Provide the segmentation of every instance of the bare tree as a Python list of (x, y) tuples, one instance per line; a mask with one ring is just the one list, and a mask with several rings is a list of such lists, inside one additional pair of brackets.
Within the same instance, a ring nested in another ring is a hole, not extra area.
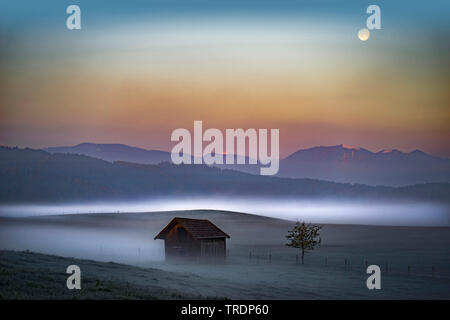
[(285, 244), (291, 247), (296, 248), (301, 250), (301, 254), (302, 264), (304, 264), (304, 253), (313, 250), (316, 246), (320, 246), (321, 240), (319, 231), (321, 230), (322, 226), (315, 225), (297, 221), (293, 229), (289, 231), (286, 237), (289, 242)]

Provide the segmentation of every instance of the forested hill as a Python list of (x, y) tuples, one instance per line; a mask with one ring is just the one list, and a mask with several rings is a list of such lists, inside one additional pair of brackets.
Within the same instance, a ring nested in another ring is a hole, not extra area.
[(53, 154), (40, 150), (0, 147), (0, 201), (4, 203), (43, 202), (56, 202), (86, 200), (108, 200), (139, 199), (164, 196), (200, 196), (217, 195), (224, 196), (231, 195), (243, 197), (248, 196), (274, 197), (305, 198), (370, 199), (383, 201), (393, 199), (443, 201), (450, 202), (450, 183), (432, 183), (401, 187), (393, 187), (356, 185), (309, 179), (296, 179), (262, 176), (198, 165), (174, 165), (166, 162), (156, 165), (145, 165), (122, 162), (110, 162), (82, 155), (64, 154)]

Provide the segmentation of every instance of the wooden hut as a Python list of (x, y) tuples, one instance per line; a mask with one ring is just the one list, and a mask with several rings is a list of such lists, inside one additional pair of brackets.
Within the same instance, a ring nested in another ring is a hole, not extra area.
[(181, 258), (195, 258), (210, 259), (225, 259), (226, 255), (226, 239), (231, 237), (208, 220), (184, 218), (175, 217), (154, 239), (163, 239), (165, 242), (165, 251), (166, 259)]

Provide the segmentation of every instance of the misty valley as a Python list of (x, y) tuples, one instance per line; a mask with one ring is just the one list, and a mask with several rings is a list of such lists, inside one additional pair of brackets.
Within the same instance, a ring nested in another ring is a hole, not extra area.
[[(338, 206), (334, 203), (325, 204), (297, 203), (291, 210), (279, 203), (270, 203), (249, 199), (240, 203), (240, 209), (256, 208), (261, 214), (250, 214), (233, 211), (215, 210), (184, 210), (190, 207), (213, 206), (214, 201), (191, 203), (173, 199), (169, 201), (138, 203), (106, 204), (67, 206), (34, 206), (11, 207), (1, 206), (0, 229), (0, 249), (48, 254), (75, 259), (82, 270), (90, 270), (93, 261), (102, 261), (107, 264), (95, 275), (101, 279), (115, 278), (138, 284), (135, 275), (158, 270), (169, 272), (165, 277), (163, 287), (192, 296), (224, 297), (236, 299), (253, 299), (356, 298), (416, 298), (433, 296), (440, 297), (447, 295), (450, 275), (450, 235), (447, 227), (437, 226), (442, 223), (448, 223), (448, 209), (423, 205), (419, 212), (434, 217), (436, 226), (424, 227), (431, 221), (417, 215), (415, 219), (397, 220), (398, 226), (387, 226), (385, 222), (395, 215), (407, 215), (416, 206), (406, 205), (380, 206), (375, 210), (364, 203), (352, 209), (349, 203)], [(208, 219), (230, 235), (227, 244), (227, 255), (225, 264), (213, 264), (182, 261), (167, 262), (164, 252), (164, 242), (152, 239), (174, 217)], [(304, 265), (296, 263), (296, 250), (285, 246), (287, 232), (298, 218), (323, 225), (321, 247), (307, 254)], [(364, 287), (366, 263), (381, 265), (381, 269), (388, 268), (389, 273), (383, 274), (383, 293), (370, 292)], [(143, 269), (138, 272), (120, 271), (108, 262), (135, 266)], [(380, 213), (378, 217), (367, 215), (366, 220), (362, 219), (367, 206)], [(353, 219), (348, 215), (343, 215), (342, 220), (329, 218), (346, 210), (353, 213)], [(29, 259), (53, 261), (51, 257), (46, 258), (33, 255)], [(402, 226), (403, 221), (415, 221), (409, 226)], [(8, 257), (10, 251), (1, 251), (0, 256)], [(359, 225), (347, 224), (351, 221), (356, 221)], [(157, 276), (144, 281), (156, 281)], [(220, 208), (221, 204), (216, 200), (216, 206)], [(390, 287), (398, 288), (391, 292)], [(38, 268), (47, 268), (45, 264)]]
[[(430, 157), (421, 153), (408, 154), (391, 152), (373, 153), (347, 146), (321, 147), (300, 151), (280, 161), (282, 171), (289, 166), (309, 167), (313, 173), (312, 163), (317, 164), (318, 173), (340, 160), (348, 177), (355, 173), (362, 179), (373, 179), (365, 173), (374, 172), (386, 185), (374, 185), (340, 182), (292, 176), (262, 176), (257, 172), (246, 172), (247, 167), (220, 167), (201, 165), (176, 165), (166, 161), (170, 153), (135, 149), (121, 145), (83, 144), (75, 148), (43, 150), (0, 147), (0, 269), (0, 294), (7, 298), (63, 298), (98, 299), (102, 298), (171, 299), (198, 298), (263, 299), (393, 299), (448, 298), (450, 279), (450, 186), (444, 173), (444, 182), (427, 182), (420, 167), (432, 165), (437, 175), (445, 169), (449, 160)], [(304, 254), (287, 245), (287, 235), (297, 221), (320, 225), (320, 246)], [(67, 293), (65, 271), (68, 265), (78, 265), (82, 271), (82, 291)], [(366, 269), (368, 265), (377, 265), (381, 273), (381, 290), (368, 290)], [(192, 228), (187, 234), (182, 224), (171, 231), (173, 239), (182, 239), (181, 247), (158, 235), (176, 218)], [(220, 263), (186, 258), (187, 252), (216, 255), (223, 257)], [(418, 184), (397, 186), (404, 180), (401, 166), (406, 166)], [(54, 274), (58, 281), (48, 281), (48, 274)], [(189, 236), (201, 239), (188, 243)], [(220, 242), (216, 236), (230, 236)], [(169, 258), (168, 253), (174, 254), (178, 259)]]

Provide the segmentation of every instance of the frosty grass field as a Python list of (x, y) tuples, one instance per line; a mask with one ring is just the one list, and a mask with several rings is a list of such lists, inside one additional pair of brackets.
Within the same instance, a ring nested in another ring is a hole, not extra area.
[[(322, 247), (306, 255), (305, 265), (296, 264), (296, 250), (285, 246), (285, 235), (294, 223), (290, 221), (233, 212), (204, 210), (162, 212), (74, 214), (14, 218), (0, 217), (0, 249), (9, 251), (0, 251), (0, 293), (3, 298), (99, 298), (166, 299), (189, 298), (276, 299), (450, 299), (450, 227), (399, 227), (356, 225), (335, 225), (325, 224), (322, 230)], [(228, 255), (226, 264), (164, 263), (163, 242), (152, 239), (174, 216), (208, 219), (232, 236), (227, 243)], [(65, 287), (65, 268), (70, 264), (78, 264), (82, 271), (82, 290), (70, 293)], [(378, 264), (382, 269), (381, 290), (367, 290), (365, 264)], [(27, 250), (32, 252), (13, 252), (8, 250), (20, 251)]]

